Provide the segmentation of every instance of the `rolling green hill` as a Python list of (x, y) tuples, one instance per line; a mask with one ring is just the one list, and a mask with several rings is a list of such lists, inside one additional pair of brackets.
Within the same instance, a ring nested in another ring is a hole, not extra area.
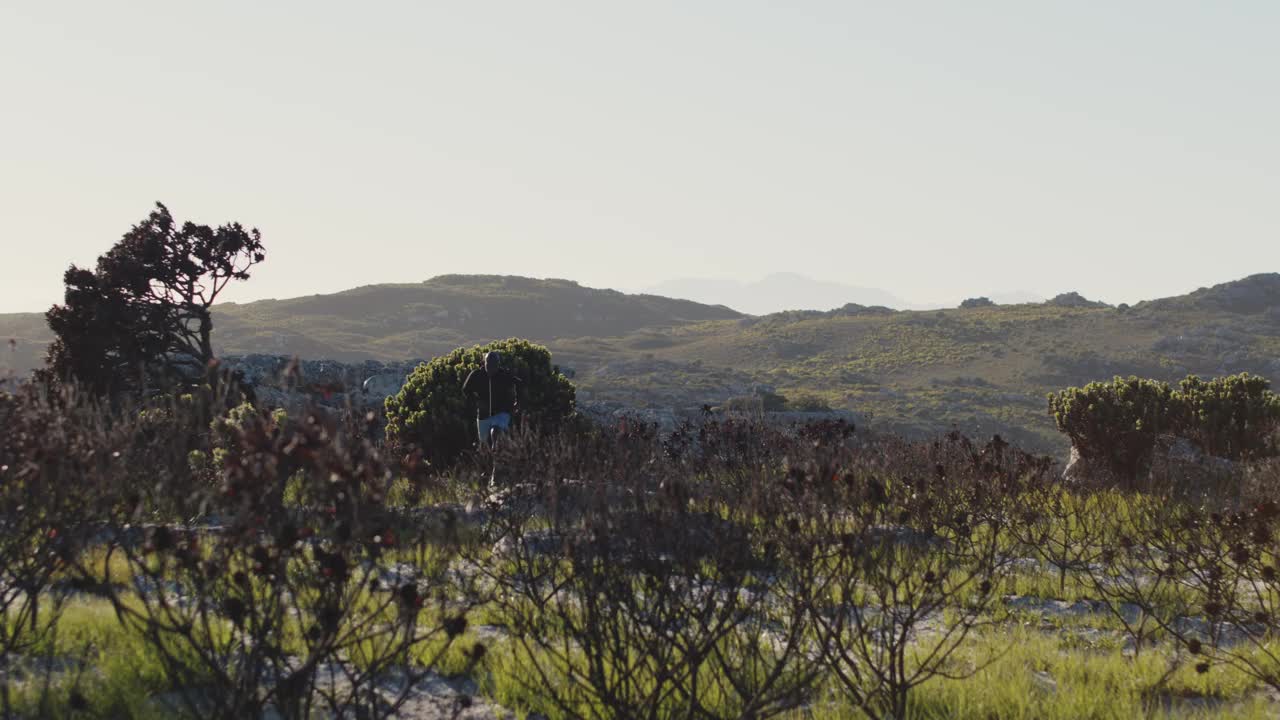
[[(1113, 308), (1067, 294), (1045, 303), (928, 311), (896, 311), (852, 305), (825, 312), (792, 312), (756, 317), (688, 301), (586, 288), (569, 281), (493, 276), (442, 276), (420, 284), (370, 286), (330, 295), (217, 306), (215, 340), (222, 354), (261, 352), (316, 358), (399, 360), (436, 355), (458, 346), (518, 335), (549, 345), (560, 362), (575, 369), (583, 398), (639, 406), (682, 406), (721, 402), (763, 383), (786, 395), (811, 394), (837, 406), (871, 414), (878, 424), (909, 432), (933, 432), (955, 426), (970, 433), (1002, 433), (1039, 448), (1060, 450), (1065, 446), (1045, 415), (1045, 392), (1123, 373), (1173, 380), (1190, 373), (1206, 376), (1247, 371), (1280, 380), (1280, 274), (1262, 274), (1180, 296)], [(0, 315), (0, 337), (19, 340), (9, 362), (18, 368), (34, 365), (49, 334), (39, 314)]]
[(335, 294), (219, 306), (214, 320), (223, 353), (268, 352), (345, 360), (427, 357), (484, 339), (521, 335), (545, 340), (631, 333), (647, 328), (743, 317), (727, 308), (647, 295), (626, 295), (615, 291), (586, 288), (568, 280), (539, 280), (501, 276), (441, 276), (423, 283), (367, 286)]

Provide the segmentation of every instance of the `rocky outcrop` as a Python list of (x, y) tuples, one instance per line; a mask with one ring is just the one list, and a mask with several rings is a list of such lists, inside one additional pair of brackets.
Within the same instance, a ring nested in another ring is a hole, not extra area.
[(1098, 472), (1093, 463), (1085, 458), (1073, 444), (1071, 448), (1068, 462), (1063, 471), (1063, 480), (1068, 483), (1077, 485), (1087, 483), (1098, 477)]
[(1078, 293), (1073, 291), (1060, 294), (1047, 301), (1047, 304), (1059, 307), (1080, 308), (1105, 308), (1110, 306), (1103, 302), (1089, 300)]
[[(625, 419), (656, 425), (660, 431), (670, 432), (686, 421), (696, 424), (707, 420), (709, 406), (649, 407), (634, 407), (615, 402), (578, 402), (578, 409), (585, 417), (602, 424), (611, 424)], [(729, 410), (720, 410), (713, 413), (716, 418), (751, 418), (769, 425), (780, 426), (802, 425), (824, 421), (843, 421), (857, 427), (866, 419), (852, 411), (835, 409), (828, 411), (802, 411), (744, 412)]]
[(1139, 303), (1134, 307), (1161, 313), (1193, 311), (1229, 313), (1240, 316), (1254, 316), (1272, 324), (1280, 319), (1280, 273), (1260, 273), (1237, 280), (1199, 289), (1186, 295), (1163, 298)]
[(1231, 475), (1235, 469), (1235, 465), (1231, 460), (1206, 454), (1189, 440), (1179, 437), (1162, 437), (1157, 442), (1153, 452), (1148, 476), (1152, 482), (1172, 482), (1182, 486), (1211, 482)]
[(238, 376), (252, 392), (255, 402), (261, 407), (280, 408), (293, 412), (312, 406), (335, 410), (381, 408), (386, 398), (399, 392), (409, 374), (423, 361), (419, 360), (399, 363), (385, 363), (374, 361), (345, 363), (329, 360), (302, 360), (276, 355), (254, 354), (222, 358), (223, 365)]
[(1280, 306), (1280, 273), (1254, 274), (1240, 280), (1226, 283), (1192, 293), (1190, 298), (1206, 305), (1211, 305), (1228, 312), (1249, 314), (1266, 311)]

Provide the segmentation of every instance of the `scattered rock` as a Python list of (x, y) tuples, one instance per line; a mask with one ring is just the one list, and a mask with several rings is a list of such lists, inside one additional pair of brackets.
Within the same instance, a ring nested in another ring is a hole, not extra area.
[(1077, 292), (1072, 291), (1060, 294), (1047, 301), (1046, 304), (1059, 307), (1082, 308), (1105, 308), (1110, 306), (1103, 302), (1089, 300), (1081, 295)]
[[(394, 717), (412, 720), (514, 720), (517, 716), (512, 712), (477, 696), (477, 685), (469, 678), (447, 678), (431, 672), (406, 689), (404, 676), (392, 672), (381, 683), (377, 690), (381, 713), (391, 712), (393, 704), (403, 696), (403, 702), (394, 709)], [(215, 708), (216, 704), (212, 698), (213, 688), (188, 688), (155, 695), (149, 702), (150, 707), (165, 716), (188, 713), (194, 707), (201, 716)], [(340, 690), (346, 683), (346, 677), (336, 668), (322, 668), (317, 682), (328, 687), (331, 679)], [(268, 706), (262, 717), (271, 720), (282, 716), (274, 707)], [(327, 713), (320, 713), (318, 717), (333, 717)]]
[(517, 716), (508, 710), (478, 697), (475, 683), (469, 679), (451, 679), (432, 674), (414, 686), (405, 701), (395, 712), (395, 717), (410, 720), (513, 720)]
[(366, 361), (359, 363), (346, 363), (330, 360), (301, 360), (279, 355), (251, 354), (243, 356), (229, 356), (222, 359), (223, 366), (240, 376), (253, 393), (255, 400), (262, 406), (294, 412), (316, 406), (332, 410), (374, 408), (380, 408), (388, 396), (398, 393), (408, 375), (423, 361), (419, 360), (397, 363)]
[(1031, 596), (1014, 596), (1005, 596), (1004, 603), (1011, 609), (1025, 612), (1038, 613), (1044, 617), (1056, 618), (1071, 617), (1082, 617), (1097, 613), (1105, 613), (1106, 609), (1101, 603), (1092, 601), (1080, 600), (1072, 602), (1055, 599), (1048, 599)]

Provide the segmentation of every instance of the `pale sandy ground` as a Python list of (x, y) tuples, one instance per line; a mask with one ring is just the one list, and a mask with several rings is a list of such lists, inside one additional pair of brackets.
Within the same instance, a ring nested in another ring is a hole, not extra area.
[(467, 682), (454, 682), (433, 675), (417, 685), (407, 702), (400, 708), (395, 717), (413, 720), (508, 720), (516, 717), (514, 713), (475, 696), (473, 687)]

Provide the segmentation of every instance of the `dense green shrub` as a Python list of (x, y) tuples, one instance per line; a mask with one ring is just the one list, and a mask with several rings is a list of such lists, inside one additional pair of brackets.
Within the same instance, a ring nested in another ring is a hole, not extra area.
[(521, 421), (542, 425), (555, 424), (572, 416), (575, 409), (575, 389), (557, 367), (552, 365), (550, 352), (546, 348), (521, 339), (512, 338), (482, 346), (461, 348), (417, 367), (398, 394), (386, 399), (387, 433), (388, 440), (420, 451), (430, 463), (437, 465), (449, 464), (475, 442), (475, 413), (464, 394), (461, 386), (469, 373), (483, 366), (483, 356), (490, 351), (496, 351), (502, 354), (502, 367), (520, 378), (518, 413)]
[(1159, 434), (1187, 438), (1208, 454), (1237, 460), (1272, 455), (1277, 451), (1276, 434), (1280, 426), (1280, 398), (1269, 390), (1269, 381), (1246, 373), (1208, 380), (1189, 375), (1175, 390), (1166, 383), (1134, 377), (1092, 383), (1082, 388), (1071, 388), (1049, 395), (1049, 409), (1060, 431), (1066, 433), (1081, 456), (1125, 477), (1134, 477), (1149, 460)]
[(1149, 458), (1158, 434), (1175, 432), (1183, 425), (1178, 416), (1182, 413), (1182, 401), (1166, 383), (1134, 377), (1126, 378), (1115, 377), (1111, 382), (1093, 382), (1082, 388), (1070, 388), (1049, 395), (1049, 410), (1061, 432), (1067, 434), (1080, 455), (1125, 478), (1134, 477)]
[(1205, 381), (1193, 375), (1180, 382), (1180, 395), (1185, 405), (1185, 418), (1188, 423), (1183, 435), (1195, 442), (1209, 454), (1235, 459), (1273, 455), (1276, 450), (1276, 433), (1280, 425), (1280, 397), (1270, 391), (1270, 382), (1263, 378), (1244, 373)]

